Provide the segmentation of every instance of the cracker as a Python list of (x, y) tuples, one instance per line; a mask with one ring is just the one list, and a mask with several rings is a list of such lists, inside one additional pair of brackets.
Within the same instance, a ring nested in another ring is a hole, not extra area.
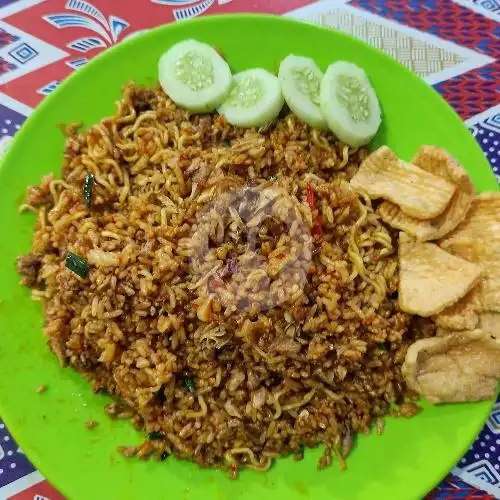
[(440, 247), (447, 251), (475, 263), (479, 264), (483, 269), (483, 275), (478, 286), (472, 293), (470, 298), (471, 304), (459, 306), (466, 312), (472, 308), (477, 313), (486, 313), (492, 310), (500, 312), (500, 193), (483, 193), (475, 197), (465, 218), (453, 232), (439, 242)]
[(431, 403), (476, 401), (493, 398), (496, 394), (497, 381), (500, 377), (500, 341), (488, 333), (481, 330), (460, 332), (450, 332), (449, 335), (418, 340), (409, 347), (402, 368), (402, 373), (410, 389), (415, 390)]
[(478, 265), (444, 251), (436, 244), (416, 241), (404, 233), (400, 233), (399, 240), (399, 306), (403, 311), (425, 317), (431, 316), (459, 301), (479, 280), (482, 270)]
[(430, 219), (436, 217), (444, 212), (456, 190), (455, 186), (450, 182), (440, 177), (399, 159), (387, 146), (383, 146), (371, 154), (364, 160), (355, 176), (351, 180), (351, 186), (356, 190), (361, 190), (367, 193), (373, 199), (382, 198), (397, 204), (404, 213), (418, 219)]
[(413, 164), (452, 183), (456, 189), (449, 204), (441, 215), (429, 220), (421, 220), (406, 214), (399, 206), (389, 201), (384, 201), (379, 207), (377, 211), (383, 220), (391, 226), (404, 231), (422, 241), (435, 240), (443, 237), (455, 228), (465, 217), (474, 197), (475, 189), (473, 183), (464, 169), (451, 155), (444, 150), (433, 146), (422, 146), (412, 160)]

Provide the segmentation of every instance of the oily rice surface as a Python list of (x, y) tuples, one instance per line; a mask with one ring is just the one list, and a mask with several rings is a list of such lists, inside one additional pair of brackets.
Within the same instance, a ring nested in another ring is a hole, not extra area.
[[(133, 417), (134, 423), (151, 434), (143, 446), (123, 451), (145, 457), (154, 452), (164, 459), (170, 452), (204, 466), (246, 466), (265, 471), (275, 457), (321, 443), (326, 444), (321, 466), (328, 465), (332, 452), (342, 460), (350, 450), (355, 432), (367, 432), (371, 424), (389, 411), (390, 403), (404, 403), (405, 387), (400, 368), (409, 344), (424, 334), (397, 305), (397, 260), (394, 234), (380, 222), (367, 199), (351, 191), (349, 181), (368, 152), (349, 149), (328, 133), (314, 130), (286, 113), (262, 131), (232, 128), (219, 115), (192, 115), (178, 108), (161, 90), (127, 85), (114, 115), (82, 133), (69, 126), (61, 180), (51, 175), (29, 188), (26, 207), (38, 213), (31, 253), (18, 259), (18, 270), (35, 298), (43, 301), (47, 342), (60, 361), (84, 373), (96, 391), (105, 390), (117, 400), (108, 409), (112, 415)], [(69, 250), (89, 262), (88, 276), (82, 279), (64, 265)], [(82, 192), (85, 175), (94, 174), (91, 207), (87, 209)]]

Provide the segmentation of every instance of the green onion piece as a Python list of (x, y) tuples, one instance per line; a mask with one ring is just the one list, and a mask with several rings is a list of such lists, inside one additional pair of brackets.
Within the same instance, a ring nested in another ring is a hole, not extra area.
[(159, 431), (151, 431), (148, 436), (149, 440), (162, 440), (164, 437), (163, 433)]
[(83, 186), (83, 199), (84, 197), (85, 206), (89, 209), (91, 205), (92, 195), (93, 185), (94, 181), (94, 177), (92, 173), (87, 173), (85, 177), (84, 183)]
[(160, 461), (164, 461), (165, 459), (169, 457), (170, 454), (166, 451), (163, 451), (160, 456)]
[(489, 309), (488, 312), (494, 314), (500, 314), (500, 311), (499, 310)]
[(82, 278), (86, 278), (89, 270), (88, 262), (83, 258), (71, 252), (68, 252), (66, 258), (65, 263), (66, 267), (76, 274)]
[(194, 393), (195, 389), (195, 387), (194, 382), (192, 378), (188, 376), (185, 376), (184, 379), (184, 384), (186, 388), (189, 392)]

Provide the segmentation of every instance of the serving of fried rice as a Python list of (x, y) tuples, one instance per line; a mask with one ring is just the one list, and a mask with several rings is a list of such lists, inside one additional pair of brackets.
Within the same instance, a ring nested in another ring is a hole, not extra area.
[[(29, 190), (25, 207), (38, 213), (32, 252), (18, 259), (18, 270), (36, 298), (43, 301), (47, 344), (63, 365), (71, 365), (92, 382), (95, 391), (106, 391), (116, 400), (107, 409), (112, 416), (128, 416), (150, 436), (141, 446), (122, 449), (126, 455), (188, 458), (198, 464), (237, 471), (241, 466), (266, 471), (277, 457), (291, 453), (300, 459), (304, 448), (324, 444), (323, 468), (336, 456), (342, 468), (357, 432), (365, 433), (398, 405), (404, 415), (416, 412), (400, 370), (409, 345), (432, 332), (433, 325), (399, 310), (397, 299), (398, 273), (397, 232), (381, 222), (368, 197), (353, 191), (348, 183), (369, 152), (348, 148), (328, 132), (314, 130), (285, 112), (266, 128), (256, 131), (230, 127), (220, 115), (196, 115), (180, 109), (161, 91), (128, 84), (113, 116), (81, 133), (69, 126), (61, 180), (49, 175)], [(68, 252), (83, 258), (89, 270), (82, 278), (64, 265)], [(91, 203), (87, 205), (81, 191), (90, 173), (93, 180)]]

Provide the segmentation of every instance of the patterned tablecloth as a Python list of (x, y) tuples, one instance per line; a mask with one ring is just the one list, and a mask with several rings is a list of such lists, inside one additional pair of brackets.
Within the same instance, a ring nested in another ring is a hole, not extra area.
[[(77, 70), (101, 51), (155, 25), (180, 21), (197, 16), (228, 12), (272, 12), (325, 25), (351, 34), (377, 47), (402, 62), (435, 87), (462, 117), (482, 148), (499, 180), (500, 178), (500, 0), (156, 0), (0, 0), (0, 156), (33, 108), (70, 73)], [(500, 398), (484, 428), (471, 448), (446, 478), (429, 494), (429, 498), (500, 498)], [(28, 461), (0, 420), (0, 499), (33, 500), (54, 500), (63, 498)]]

